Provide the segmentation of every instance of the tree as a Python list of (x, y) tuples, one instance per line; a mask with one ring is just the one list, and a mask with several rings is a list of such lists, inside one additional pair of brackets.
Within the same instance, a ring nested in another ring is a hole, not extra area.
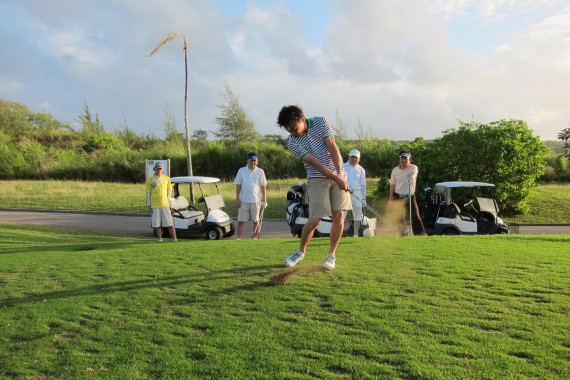
[(78, 116), (78, 121), (80, 121), (82, 127), (80, 133), (81, 137), (84, 139), (83, 150), (88, 153), (94, 153), (98, 151), (111, 151), (124, 152), (127, 148), (123, 140), (116, 134), (106, 132), (102, 123), (97, 113), (94, 116), (90, 111), (88, 106), (85, 102), (83, 113)]
[(372, 132), (370, 128), (367, 129), (369, 130), (365, 130), (359, 118), (358, 117), (357, 130), (356, 128), (357, 139), (363, 141), (372, 139)]
[(167, 141), (171, 142), (182, 141), (182, 137), (176, 126), (176, 120), (170, 111), (166, 104), (164, 111), (165, 111), (165, 118), (163, 123), (164, 127), (165, 135)]
[(233, 144), (239, 141), (248, 140), (256, 140), (259, 138), (259, 134), (256, 130), (254, 122), (250, 119), (245, 110), (240, 104), (238, 99), (231, 89), (228, 83), (224, 81), (225, 93), (221, 94), (226, 103), (217, 106), (221, 109), (222, 116), (216, 118), (216, 122), (221, 126), (213, 133), (217, 138), (225, 140)]
[(206, 130), (198, 129), (194, 131), (194, 132), (192, 135), (192, 139), (196, 141), (207, 141), (208, 137), (208, 133)]
[(348, 135), (347, 128), (346, 124), (339, 114), (338, 109), (336, 109), (336, 126), (333, 127), (334, 134), (335, 136), (335, 140), (341, 140), (345, 141), (348, 140)]
[(558, 134), (558, 139), (566, 142), (563, 148), (565, 150), (562, 156), (568, 158), (570, 161), (570, 128), (567, 128), (563, 130)]
[(459, 128), (445, 131), (444, 136), (426, 144), (424, 150), (414, 153), (414, 163), (419, 163), (415, 160), (419, 156), (421, 160), (420, 175), (423, 181), (431, 185), (437, 182), (458, 180), (490, 182), (496, 184), (496, 194), (504, 212), (508, 214), (523, 213), (527, 211), (526, 201), (533, 187), (537, 185), (536, 181), (545, 169), (545, 155), (549, 150), (533, 133), (524, 120), (501, 120), (487, 124), (459, 121)]

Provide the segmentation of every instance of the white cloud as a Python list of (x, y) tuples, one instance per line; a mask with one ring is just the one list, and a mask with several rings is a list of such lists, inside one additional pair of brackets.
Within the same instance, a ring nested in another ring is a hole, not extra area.
[[(188, 44), (190, 128), (214, 130), (225, 79), (256, 122), (261, 133), (280, 133), (274, 122), (281, 105), (300, 103), (310, 115), (322, 114), (334, 120), (337, 111), (353, 135), (358, 122), (379, 138), (404, 139), (438, 137), (443, 129), (455, 126), (457, 118), (490, 121), (513, 117), (524, 119), (544, 138), (555, 139), (557, 133), (567, 125), (569, 92), (570, 10), (561, 0), (406, 1), (366, 0), (319, 2), (307, 15), (296, 0), (276, 0), (271, 2), (150, 0), (142, 4), (133, 0), (72, 1), (54, 0), (49, 2), (24, 0), (0, 6), (0, 43), (12, 53), (0, 56), (0, 96), (41, 110), (46, 104), (58, 119), (73, 122), (87, 101), (92, 112), (97, 112), (108, 129), (119, 127), (125, 118), (134, 131), (162, 135), (165, 103), (176, 118), (179, 129), (183, 129), (184, 59), (181, 40), (172, 41), (151, 59), (144, 58), (168, 32), (183, 32)], [(462, 34), (466, 25), (476, 32), (489, 23), (486, 39)], [(484, 44), (484, 53), (470, 47)], [(225, 13), (223, 6), (237, 7)]]

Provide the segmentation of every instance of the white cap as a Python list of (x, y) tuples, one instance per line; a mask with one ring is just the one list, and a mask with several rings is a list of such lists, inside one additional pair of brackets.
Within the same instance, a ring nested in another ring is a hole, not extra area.
[(355, 156), (359, 158), (360, 158), (360, 152), (358, 150), (354, 149), (350, 151), (349, 156), (350, 157)]

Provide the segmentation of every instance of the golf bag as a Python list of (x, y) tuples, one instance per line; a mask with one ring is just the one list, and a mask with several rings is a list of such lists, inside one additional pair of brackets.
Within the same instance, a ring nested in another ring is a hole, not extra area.
[[(286, 220), (290, 227), (290, 230), (293, 236), (301, 237), (302, 230), (309, 217), (309, 205), (304, 203), (303, 204), (305, 187), (304, 183), (300, 183), (291, 187), (287, 194)], [(314, 237), (319, 237), (330, 236), (330, 232), (332, 224), (332, 220), (330, 217), (320, 218), (322, 219), (314, 233)]]

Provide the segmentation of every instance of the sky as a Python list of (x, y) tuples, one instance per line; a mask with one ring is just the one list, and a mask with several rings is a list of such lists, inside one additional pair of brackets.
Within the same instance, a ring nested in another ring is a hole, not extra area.
[[(92, 113), (99, 116), (107, 132), (127, 128), (139, 134), (164, 137), (166, 115), (173, 115), (178, 130), (184, 133), (185, 60), (182, 41), (188, 44), (188, 110), (190, 130), (217, 131), (226, 82), (261, 134), (287, 134), (275, 124), (282, 105), (299, 104), (307, 116), (325, 116), (336, 126), (342, 124), (351, 139), (366, 136), (395, 140), (430, 139), (441, 137), (445, 130), (458, 127), (458, 120), (487, 123), (504, 119), (523, 119), (541, 140), (557, 140), (557, 134), (570, 125), (570, 5), (567, 0), (250, 0), (0, 0), (0, 99), (17, 102), (79, 128), (78, 118), (86, 103)], [(181, 33), (148, 59), (148, 54), (171, 32)]]

